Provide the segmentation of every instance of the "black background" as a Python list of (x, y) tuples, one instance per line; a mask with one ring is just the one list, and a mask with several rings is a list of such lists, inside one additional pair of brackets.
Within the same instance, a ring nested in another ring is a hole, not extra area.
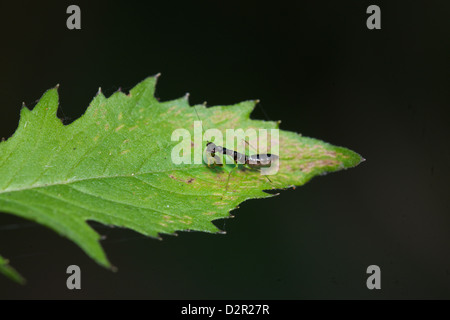
[[(90, 1), (35, 1), (18, 1), (0, 4), (0, 137), (10, 137), (16, 129), (22, 101), (31, 108), (46, 90), (60, 83), (60, 115), (68, 123), (81, 116), (100, 85), (107, 97), (121, 87), (125, 92), (147, 76), (162, 72), (156, 95), (164, 101), (189, 93), (191, 103), (226, 104), (257, 98), (271, 120), (282, 120), (281, 128), (347, 147), (361, 154), (367, 161), (353, 169), (316, 178), (304, 186), (270, 199), (247, 201), (235, 212), (236, 218), (217, 222), (227, 235), (181, 232), (178, 237), (165, 236), (163, 241), (145, 238), (132, 231), (93, 225), (101, 234), (108, 235), (103, 245), (110, 259), (120, 270), (116, 273), (103, 269), (84, 254), (76, 245), (45, 228), (8, 214), (0, 214), (0, 251), (29, 281), (24, 288), (0, 276), (0, 298), (146, 298), (169, 299), (245, 299), (450, 298), (450, 228), (449, 175), (450, 3), (445, 1), (318, 1), (272, 2), (266, 5), (259, 1)], [(65, 270), (70, 263), (80, 265), (82, 272), (82, 291), (67, 291)], [(373, 263), (381, 267), (383, 289), (371, 291), (366, 288), (366, 268)], [(66, 9), (69, 4), (79, 4), (82, 15), (82, 30), (68, 30)], [(379, 4), (382, 14), (382, 30), (368, 30), (366, 8), (371, 4)], [(260, 109), (256, 109), (253, 118), (265, 119)]]

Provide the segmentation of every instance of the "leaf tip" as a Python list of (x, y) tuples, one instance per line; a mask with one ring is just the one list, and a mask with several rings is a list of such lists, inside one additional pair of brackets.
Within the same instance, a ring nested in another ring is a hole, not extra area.
[(345, 157), (342, 161), (344, 168), (350, 168), (355, 167), (366, 161), (366, 159), (359, 154), (349, 149), (344, 148), (340, 147), (340, 151)]
[(19, 128), (21, 126), (25, 126), (27, 116), (31, 113), (30, 109), (26, 106), (25, 102), (23, 102), (22, 105), (20, 112)]
[(27, 280), (18, 273), (16, 273), (11, 279), (13, 280), (20, 285), (24, 286), (25, 284), (26, 286)]
[(144, 98), (149, 100), (153, 100), (157, 99), (154, 96), (156, 84), (158, 79), (160, 75), (160, 73), (157, 74), (146, 78), (142, 81), (139, 83), (129, 91), (129, 95), (130, 97), (134, 97), (140, 99)]
[(94, 98), (94, 99), (98, 98), (96, 99), (101, 98), (105, 98), (104, 93), (103, 95), (102, 89), (103, 88), (99, 87), (97, 92)]
[(35, 115), (39, 115), (42, 111), (42, 114), (54, 114), (56, 120), (56, 113), (58, 108), (59, 100), (58, 88), (59, 86), (58, 85), (53, 88), (46, 91), (39, 100), (37, 104), (33, 109), (31, 112)]
[(26, 283), (26, 279), (21, 276), (14, 268), (10, 266), (9, 261), (9, 260), (4, 258), (0, 255), (0, 273), (4, 275), (11, 280), (21, 285), (25, 285)]

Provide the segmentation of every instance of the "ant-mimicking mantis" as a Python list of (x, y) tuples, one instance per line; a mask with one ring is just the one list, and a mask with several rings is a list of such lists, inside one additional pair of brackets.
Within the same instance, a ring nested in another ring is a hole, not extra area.
[[(236, 166), (230, 171), (228, 176), (227, 183), (225, 188), (225, 192), (227, 192), (230, 177), (234, 169), (240, 164), (245, 166), (246, 165), (252, 169), (258, 169), (262, 168), (271, 167), (274, 162), (279, 160), (279, 156), (271, 153), (247, 155), (221, 146), (219, 146), (210, 141), (208, 141), (206, 145), (206, 153), (208, 157), (208, 167), (212, 166), (211, 165), (211, 159), (213, 165), (223, 166), (222, 160), (220, 158), (217, 154), (227, 155), (231, 157)], [(200, 120), (196, 107), (194, 106), (195, 111), (199, 120)], [(265, 176), (271, 184), (273, 182), (266, 176)], [(250, 143), (244, 140), (250, 147)]]

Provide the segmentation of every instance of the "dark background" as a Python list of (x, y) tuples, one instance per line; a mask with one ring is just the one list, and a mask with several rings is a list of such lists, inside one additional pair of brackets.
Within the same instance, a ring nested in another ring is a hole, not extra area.
[[(119, 269), (118, 274), (105, 270), (90, 259), (73, 243), (45, 228), (8, 214), (0, 214), (0, 251), (29, 281), (24, 288), (0, 276), (0, 298), (88, 298), (243, 299), (450, 298), (449, 118), (450, 84), (450, 4), (446, 1), (298, 1), (294, 3), (272, 2), (267, 6), (258, 1), (145, 1), (53, 1), (18, 1), (0, 4), (0, 137), (10, 137), (16, 129), (22, 100), (31, 108), (46, 90), (60, 83), (60, 115), (68, 123), (81, 116), (100, 85), (107, 97), (121, 87), (126, 91), (148, 76), (161, 72), (156, 95), (163, 100), (175, 99), (190, 91), (191, 103), (226, 104), (257, 98), (271, 120), (282, 120), (282, 129), (294, 131), (355, 150), (368, 160), (357, 168), (316, 178), (296, 190), (289, 190), (274, 198), (244, 202), (233, 219), (216, 222), (228, 235), (181, 232), (178, 237), (165, 236), (163, 241), (145, 238), (132, 231), (94, 226), (100, 233), (108, 236), (103, 245), (110, 259)], [(71, 264), (80, 265), (82, 272), (82, 291), (66, 290), (66, 267)], [(366, 268), (373, 263), (381, 267), (383, 289), (371, 291), (366, 288)], [(82, 15), (82, 30), (68, 30), (66, 9), (69, 4), (79, 4)], [(382, 14), (382, 30), (368, 30), (366, 8), (371, 4), (379, 4)], [(257, 108), (252, 117), (264, 119), (263, 113)]]

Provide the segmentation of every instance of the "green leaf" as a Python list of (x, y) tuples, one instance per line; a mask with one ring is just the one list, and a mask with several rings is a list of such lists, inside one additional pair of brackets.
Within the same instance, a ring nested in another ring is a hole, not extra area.
[(230, 106), (207, 107), (200, 105), (191, 108), (186, 97), (161, 103), (153, 96), (157, 77), (150, 77), (140, 83), (127, 94), (117, 92), (107, 99), (100, 90), (87, 109), (84, 115), (69, 125), (63, 125), (56, 115), (58, 104), (57, 88), (47, 91), (33, 110), (23, 107), (18, 128), (13, 136), (0, 144), (0, 210), (35, 221), (52, 229), (75, 242), (92, 258), (104, 267), (112, 267), (99, 243), (100, 237), (86, 222), (96, 221), (106, 225), (126, 227), (148, 236), (158, 238), (160, 234), (173, 234), (179, 230), (194, 230), (208, 232), (220, 232), (210, 221), (228, 217), (230, 212), (246, 199), (272, 197), (265, 190), (276, 188), (281, 189), (304, 184), (314, 176), (355, 166), (363, 159), (354, 152), (291, 132), (280, 131), (280, 171), (268, 179), (257, 171), (240, 168), (233, 170), (233, 166), (209, 167), (205, 164), (174, 164), (171, 160), (171, 150), (179, 141), (171, 141), (172, 132), (178, 128), (185, 128), (193, 135), (193, 122), (199, 118), (204, 121), (204, 129), (216, 128), (224, 132), (228, 128), (260, 128), (271, 129), (278, 128), (278, 123), (254, 120), (250, 120), (249, 116), (257, 101), (247, 101)]
[(1, 256), (0, 257), (0, 273), (1, 273), (12, 280), (20, 284), (24, 284), (25, 283), (25, 279), (13, 268), (9, 265), (9, 261)]

